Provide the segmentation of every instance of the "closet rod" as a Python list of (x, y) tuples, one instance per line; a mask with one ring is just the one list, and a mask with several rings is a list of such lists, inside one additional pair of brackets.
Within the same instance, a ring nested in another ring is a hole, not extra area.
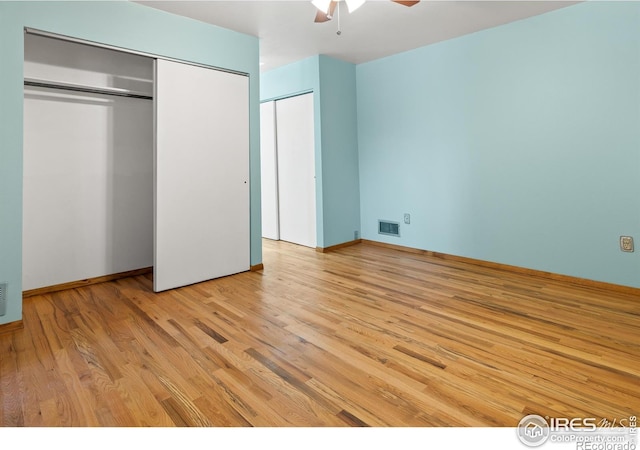
[(109, 95), (124, 97), (144, 99), (152, 100), (153, 97), (147, 94), (132, 92), (134, 91), (128, 91), (116, 88), (103, 88), (86, 86), (67, 83), (54, 82), (48, 81), (25, 78), (24, 83), (25, 86), (41, 87), (48, 88), (81, 92), (90, 93)]

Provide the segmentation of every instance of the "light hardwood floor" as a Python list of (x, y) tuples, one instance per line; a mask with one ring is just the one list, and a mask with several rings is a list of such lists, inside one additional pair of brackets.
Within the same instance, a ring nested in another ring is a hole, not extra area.
[(249, 272), (158, 294), (152, 293), (150, 275), (141, 276), (24, 299), (24, 330), (0, 336), (0, 426), (515, 426), (524, 415), (532, 413), (553, 417), (590, 417), (614, 419), (640, 414), (640, 299), (633, 295), (584, 287), (364, 244), (325, 254), (282, 242), (264, 241), (264, 272)]

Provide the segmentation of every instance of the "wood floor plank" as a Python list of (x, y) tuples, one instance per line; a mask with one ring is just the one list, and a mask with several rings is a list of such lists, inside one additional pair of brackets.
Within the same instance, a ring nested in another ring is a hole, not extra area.
[(532, 413), (553, 417), (621, 418), (640, 413), (640, 298), (629, 293), (549, 279), (363, 243), (324, 253), (283, 242), (264, 240), (264, 271), (248, 272), (157, 294), (152, 292), (152, 273), (26, 298), (23, 307), (23, 329), (0, 335), (0, 426), (203, 426), (207, 427), (288, 426), (515, 426), (524, 415)]
[(16, 345), (16, 340), (22, 340), (24, 333), (16, 333), (4, 338), (0, 341), (3, 349), (0, 352), (0, 405), (4, 414), (0, 414), (0, 426), (23, 426), (25, 422), (23, 411), (23, 395), (26, 391), (24, 388), (23, 376), (18, 369), (18, 356), (17, 352), (24, 350), (23, 346)]
[(153, 386), (160, 383), (154, 374), (145, 367), (140, 367), (128, 364), (122, 368), (123, 377), (117, 380), (115, 384), (117, 393), (121, 397), (124, 404), (131, 413), (133, 422), (127, 426), (142, 427), (173, 427), (177, 425), (174, 422), (162, 406), (162, 401), (170, 397), (166, 396), (154, 395)]

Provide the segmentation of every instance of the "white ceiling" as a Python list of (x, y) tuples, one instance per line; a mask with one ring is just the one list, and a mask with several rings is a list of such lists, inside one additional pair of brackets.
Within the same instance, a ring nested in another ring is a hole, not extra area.
[(484, 1), (423, 0), (418, 4), (410, 8), (385, 0), (369, 0), (358, 10), (349, 15), (343, 1), (340, 5), (341, 35), (337, 35), (338, 23), (336, 16), (331, 22), (315, 24), (314, 19), (316, 10), (309, 0), (273, 1), (269, 0), (201, 1), (174, 1), (157, 0), (137, 2), (151, 7), (259, 37), (262, 70), (269, 70), (317, 54), (323, 54), (357, 64), (426, 45), (540, 14), (577, 3), (557, 0), (549, 1)]

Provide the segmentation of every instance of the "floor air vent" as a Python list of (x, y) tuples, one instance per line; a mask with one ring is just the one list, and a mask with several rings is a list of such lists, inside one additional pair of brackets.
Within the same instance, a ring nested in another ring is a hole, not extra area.
[(378, 231), (379, 234), (394, 236), (400, 236), (399, 229), (400, 223), (387, 221), (379, 220)]
[(7, 283), (0, 283), (0, 316), (2, 316), (6, 314), (6, 297)]

